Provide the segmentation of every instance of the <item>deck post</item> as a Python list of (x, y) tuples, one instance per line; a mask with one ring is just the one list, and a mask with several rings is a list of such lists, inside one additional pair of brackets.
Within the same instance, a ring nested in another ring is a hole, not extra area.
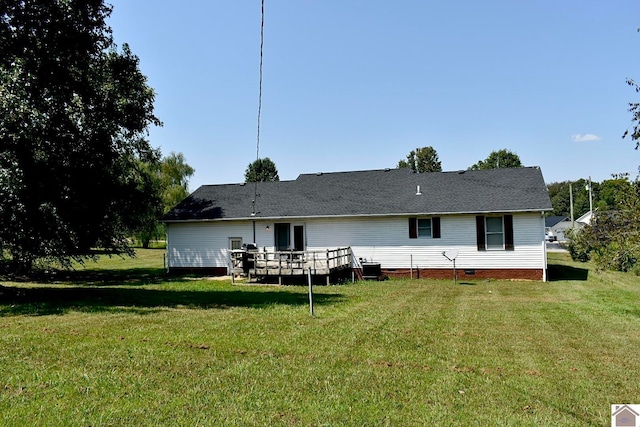
[(313, 267), (314, 273), (313, 272), (314, 276), (316, 272), (316, 254), (314, 251), (313, 256)]
[(330, 271), (330, 256), (329, 254), (330, 252), (327, 248), (326, 253), (326, 263), (327, 271)]

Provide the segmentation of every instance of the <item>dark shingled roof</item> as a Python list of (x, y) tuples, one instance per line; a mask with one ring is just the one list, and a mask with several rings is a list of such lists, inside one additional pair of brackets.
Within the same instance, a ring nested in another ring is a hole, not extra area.
[(566, 216), (549, 216), (545, 217), (545, 227), (551, 227), (556, 226), (559, 222), (570, 219)]
[[(408, 169), (390, 169), (348, 172), (304, 174), (292, 181), (218, 185), (203, 185), (164, 216), (163, 221), (181, 221), (256, 218), (289, 218), (312, 217), (468, 213), (547, 211), (552, 209), (546, 186), (539, 167), (524, 167), (520, 168), (447, 172), (413, 173)], [(255, 213), (252, 217), (252, 201), (257, 190)], [(422, 195), (416, 195), (418, 185)]]

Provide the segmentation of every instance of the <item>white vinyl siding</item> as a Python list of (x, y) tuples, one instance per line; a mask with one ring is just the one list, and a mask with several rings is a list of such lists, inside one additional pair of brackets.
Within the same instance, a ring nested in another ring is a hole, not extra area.
[[(513, 214), (514, 251), (477, 251), (476, 215), (442, 215), (440, 221), (441, 239), (411, 239), (407, 230), (407, 217), (379, 218), (372, 217), (309, 219), (304, 220), (307, 250), (321, 250), (351, 246), (356, 259), (361, 258), (366, 261), (379, 262), (383, 268), (409, 268), (413, 262), (413, 268), (451, 268), (451, 263), (442, 255), (442, 251), (457, 250), (456, 266), (461, 269), (541, 269), (545, 268), (544, 224), (540, 213)], [(229, 238), (241, 238), (244, 243), (253, 242), (253, 221), (213, 221), (200, 223), (171, 223), (167, 226), (169, 267), (226, 267), (229, 263)], [(277, 221), (256, 221), (256, 243), (260, 249), (274, 250), (274, 222), (289, 222), (282, 219)]]
[(446, 250), (457, 249), (459, 253), (455, 265), (460, 268), (533, 268), (540, 269), (544, 268), (542, 252), (544, 248), (542, 241), (543, 232), (540, 226), (540, 213), (513, 214), (514, 251), (477, 251), (475, 215), (454, 215), (441, 217), (441, 239), (410, 239), (406, 230), (406, 218), (360, 218), (356, 221), (351, 219), (328, 219), (307, 221), (308, 250), (318, 250), (335, 247), (351, 246), (355, 257), (381, 263), (382, 268), (409, 268), (413, 256), (413, 267), (428, 268), (451, 268), (451, 263), (441, 253)]
[[(244, 243), (253, 243), (253, 223), (246, 221), (223, 221), (219, 222), (183, 223), (169, 223), (167, 227), (168, 253), (168, 267), (197, 267), (201, 268), (216, 267), (229, 267), (229, 257), (230, 239), (240, 239)], [(256, 221), (256, 243), (260, 248), (265, 247), (273, 250), (273, 227), (271, 222), (270, 232), (266, 230), (266, 223)]]

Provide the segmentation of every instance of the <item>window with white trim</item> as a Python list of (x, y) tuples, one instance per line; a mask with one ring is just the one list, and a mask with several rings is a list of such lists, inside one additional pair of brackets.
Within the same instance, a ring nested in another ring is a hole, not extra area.
[(233, 250), (237, 250), (242, 249), (242, 238), (238, 237), (233, 237), (229, 238), (230, 249)]

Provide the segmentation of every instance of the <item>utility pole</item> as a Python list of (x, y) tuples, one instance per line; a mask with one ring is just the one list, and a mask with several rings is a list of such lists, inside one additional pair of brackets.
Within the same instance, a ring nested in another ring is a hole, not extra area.
[(570, 181), (569, 185), (570, 197), (570, 205), (571, 225), (572, 230), (574, 227), (574, 216), (573, 201), (572, 188), (572, 184)]
[(589, 194), (590, 212), (591, 215), (593, 215), (593, 209), (592, 190), (592, 185), (591, 178), (589, 175), (589, 183), (587, 189), (588, 187)]

